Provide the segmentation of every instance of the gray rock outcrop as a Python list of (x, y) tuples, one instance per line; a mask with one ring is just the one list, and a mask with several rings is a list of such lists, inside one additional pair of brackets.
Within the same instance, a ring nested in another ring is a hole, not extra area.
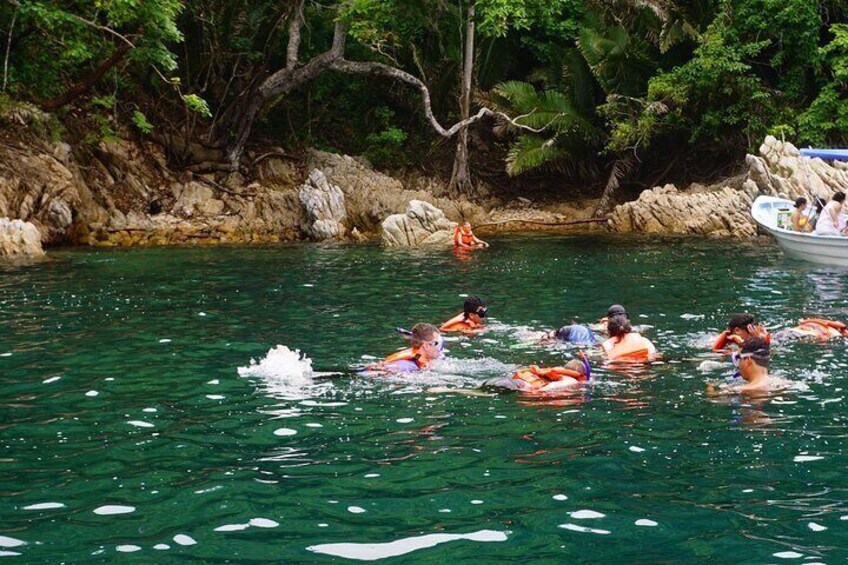
[(6, 218), (0, 218), (0, 258), (20, 256), (36, 256), (44, 254), (41, 243), (41, 235), (38, 229), (34, 224), (17, 219), (13, 220)]
[(386, 218), (382, 224), (382, 244), (388, 247), (409, 246), (407, 247), (438, 245), (446, 246), (451, 244), (453, 232), (457, 225), (446, 218), (443, 212), (434, 206), (426, 202), (418, 200), (411, 200), (404, 214), (394, 214)]
[(681, 192), (673, 185), (668, 185), (644, 191), (637, 200), (617, 207), (610, 218), (610, 226), (617, 232), (639, 232), (653, 234), (697, 234), (715, 236), (752, 237), (756, 235), (756, 227), (749, 213), (751, 195), (745, 191), (725, 186), (715, 191), (692, 193)]
[(299, 188), (299, 199), (305, 210), (306, 214), (303, 229), (311, 239), (321, 241), (340, 238), (345, 235), (346, 229), (343, 223), (346, 216), (345, 199), (343, 192), (338, 186), (330, 184), (322, 171), (315, 169), (310, 173), (308, 181)]
[(802, 157), (795, 146), (768, 135), (760, 148), (760, 156), (746, 155), (747, 174), (741, 184), (732, 186), (726, 183), (707, 188), (693, 187), (686, 191), (680, 191), (673, 184), (644, 191), (637, 200), (616, 207), (610, 217), (610, 225), (614, 231), (677, 234), (696, 234), (745, 238), (754, 237), (757, 233), (757, 226), (750, 214), (751, 203), (759, 195), (771, 195), (792, 200), (803, 195), (809, 200), (816, 196), (827, 200), (837, 190), (848, 190), (848, 165), (841, 162), (826, 163), (822, 160)]
[(802, 157), (798, 149), (789, 142), (782, 142), (768, 135), (759, 150), (761, 156), (747, 155), (746, 160), (748, 167), (748, 178), (762, 194), (768, 194), (791, 200), (803, 196), (810, 200), (814, 197), (820, 197), (826, 200), (836, 191), (848, 189), (848, 163), (833, 160), (831, 165), (821, 159)]

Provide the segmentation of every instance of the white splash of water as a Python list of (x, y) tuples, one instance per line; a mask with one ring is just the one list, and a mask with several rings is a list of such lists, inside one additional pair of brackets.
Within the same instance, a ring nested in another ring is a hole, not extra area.
[(286, 345), (278, 345), (267, 353), (265, 357), (257, 361), (251, 358), (249, 366), (240, 367), (236, 370), (241, 377), (253, 377), (261, 380), (264, 391), (270, 396), (281, 399), (290, 400), (297, 400), (317, 395), (329, 389), (332, 385), (328, 383), (317, 384), (314, 380), (315, 373), (312, 367), (312, 360), (298, 350), (291, 351)]

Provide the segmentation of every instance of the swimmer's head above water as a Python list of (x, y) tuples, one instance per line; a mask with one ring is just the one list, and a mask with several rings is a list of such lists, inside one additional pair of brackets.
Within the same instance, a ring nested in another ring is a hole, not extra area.
[(628, 314), (626, 310), (623, 306), (618, 304), (614, 304), (608, 308), (607, 317), (610, 317), (618, 315), (622, 315), (628, 318)]
[(482, 324), (483, 320), (487, 314), (487, 304), (482, 298), (475, 296), (470, 296), (465, 299), (463, 306), (463, 312), (465, 320), (469, 319), (476, 324)]

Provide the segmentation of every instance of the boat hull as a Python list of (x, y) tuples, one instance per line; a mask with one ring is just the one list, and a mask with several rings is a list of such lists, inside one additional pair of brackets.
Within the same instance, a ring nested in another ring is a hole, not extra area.
[(777, 227), (777, 216), (778, 210), (791, 209), (793, 205), (791, 201), (772, 197), (762, 196), (756, 199), (752, 206), (751, 213), (757, 223), (764, 229), (773, 235), (786, 255), (801, 260), (824, 265), (834, 265), (848, 267), (848, 237), (834, 236), (823, 236), (797, 232)]

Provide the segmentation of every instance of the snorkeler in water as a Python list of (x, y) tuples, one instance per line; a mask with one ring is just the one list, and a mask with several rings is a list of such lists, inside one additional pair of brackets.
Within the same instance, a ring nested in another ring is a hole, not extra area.
[(549, 343), (559, 341), (559, 342), (570, 343), (585, 346), (593, 346), (597, 344), (596, 336), (588, 326), (579, 324), (574, 321), (570, 324), (563, 326), (557, 330), (546, 333), (539, 341), (541, 343)]
[(486, 302), (482, 299), (476, 296), (468, 296), (463, 303), (463, 311), (458, 315), (443, 323), (439, 329), (439, 331), (447, 333), (453, 332), (470, 333), (474, 333), (483, 329), (485, 319), (487, 315), (488, 308)]
[(631, 327), (629, 316), (624, 308), (619, 305), (613, 305), (608, 309), (607, 324), (607, 332), (610, 337), (601, 345), (609, 361), (643, 362), (653, 360), (657, 355), (656, 348), (652, 342), (635, 331)]
[(816, 318), (808, 318), (801, 320), (797, 326), (776, 332), (775, 335), (775, 340), (798, 339), (808, 338), (820, 341), (827, 341), (834, 338), (848, 337), (848, 327), (845, 323), (832, 320)]
[(419, 323), (414, 326), (408, 336), (411, 341), (411, 347), (402, 350), (390, 355), (380, 362), (369, 366), (365, 369), (365, 373), (406, 373), (419, 371), (427, 369), (431, 361), (441, 357), (444, 344), (438, 329), (434, 325), (426, 323)]
[(728, 352), (740, 346), (744, 340), (754, 337), (758, 337), (763, 339), (770, 344), (771, 338), (768, 332), (762, 324), (758, 324), (754, 316), (748, 313), (739, 313), (731, 315), (726, 328), (717, 338), (713, 343), (712, 350), (716, 352)]
[(743, 394), (753, 394), (777, 391), (787, 388), (791, 383), (783, 378), (770, 376), (768, 371), (770, 362), (770, 344), (762, 337), (749, 337), (742, 342), (739, 352), (732, 355), (733, 362), (738, 367), (738, 374), (746, 383), (739, 385), (722, 385), (718, 387), (712, 384), (707, 384), (707, 395), (712, 397), (724, 395)]
[[(757, 324), (753, 315), (746, 313), (732, 314), (726, 330), (719, 335), (712, 347), (713, 351), (726, 353), (737, 347), (746, 339), (753, 337), (760, 337), (771, 345), (772, 337), (762, 324)], [(842, 322), (819, 318), (807, 318), (801, 320), (796, 326), (776, 332), (773, 337), (775, 341), (782, 341), (790, 339), (814, 339), (820, 341), (826, 341), (834, 338), (848, 337), (848, 326)]]
[(491, 379), (483, 383), (483, 387), (494, 387), (529, 392), (553, 392), (570, 389), (591, 380), (592, 374), (590, 364), (584, 353), (580, 351), (577, 359), (572, 359), (564, 366), (542, 368), (534, 365), (516, 370), (511, 377)]

